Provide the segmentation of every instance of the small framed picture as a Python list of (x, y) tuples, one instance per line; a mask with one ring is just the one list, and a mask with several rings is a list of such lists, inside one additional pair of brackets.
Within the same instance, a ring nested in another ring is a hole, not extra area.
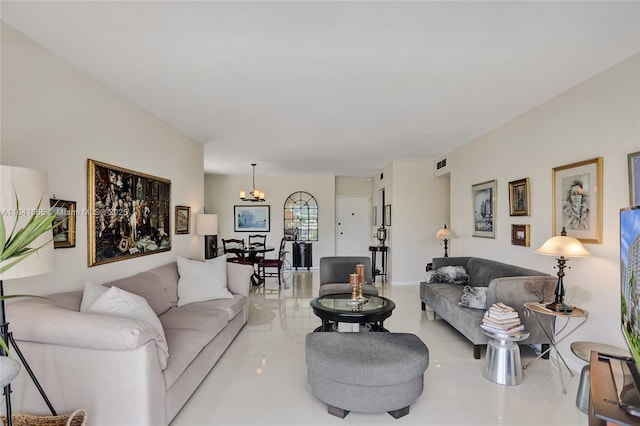
[(190, 206), (175, 206), (175, 234), (190, 234)]
[(56, 216), (53, 223), (57, 225), (53, 230), (54, 249), (75, 247), (76, 233), (76, 202), (56, 199), (50, 199), (50, 204)]
[(528, 247), (530, 246), (530, 225), (526, 224), (511, 224), (511, 243), (512, 245)]
[(234, 208), (234, 232), (270, 232), (270, 206), (254, 206), (236, 205)]
[(374, 227), (377, 226), (377, 206), (373, 206), (372, 215), (372, 222)]
[(510, 216), (530, 216), (530, 205), (529, 182), (529, 177), (515, 181), (509, 182), (509, 194)]
[(601, 243), (602, 229), (602, 201), (603, 197), (602, 176), (602, 157), (596, 158), (559, 167), (553, 168), (553, 235), (560, 235), (564, 227), (568, 235), (578, 239), (584, 243)]
[(384, 206), (384, 225), (388, 227), (391, 226), (391, 206), (392, 205), (388, 204)]
[(496, 190), (497, 184), (496, 180), (489, 181), (473, 185), (472, 186), (473, 219), (474, 223), (472, 236), (476, 237), (495, 238), (496, 234), (495, 209), (497, 194)]
[(640, 151), (628, 154), (628, 164), (629, 186), (630, 202), (630, 206), (635, 206), (640, 205)]

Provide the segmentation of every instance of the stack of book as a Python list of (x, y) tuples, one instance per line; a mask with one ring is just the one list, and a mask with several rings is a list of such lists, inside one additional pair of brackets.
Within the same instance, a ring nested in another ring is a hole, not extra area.
[(521, 322), (518, 313), (514, 308), (499, 302), (494, 304), (486, 311), (481, 324), (481, 328), (490, 332), (505, 333), (514, 333), (523, 330), (524, 326)]

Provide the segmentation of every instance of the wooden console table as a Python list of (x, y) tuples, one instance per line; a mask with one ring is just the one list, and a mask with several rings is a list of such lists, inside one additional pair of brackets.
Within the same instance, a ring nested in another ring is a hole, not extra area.
[[(375, 283), (377, 274), (381, 276), (384, 283), (387, 279), (387, 273), (386, 268), (387, 262), (388, 246), (377, 246), (369, 246), (369, 250), (372, 255), (372, 278)], [(381, 271), (377, 273), (376, 264), (376, 256), (377, 252), (381, 252), (382, 256), (382, 267)]]

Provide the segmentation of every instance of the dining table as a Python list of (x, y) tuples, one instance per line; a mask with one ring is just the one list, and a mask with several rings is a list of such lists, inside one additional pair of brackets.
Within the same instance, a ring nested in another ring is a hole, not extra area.
[(258, 264), (261, 259), (257, 255), (273, 251), (274, 251), (276, 247), (263, 245), (255, 245), (251, 246), (247, 245), (242, 248), (235, 248), (227, 249), (227, 253), (235, 254), (238, 258), (243, 259), (243, 263), (251, 263), (254, 267), (254, 272), (251, 278), (251, 281), (254, 286), (262, 285), (263, 281), (258, 272)]

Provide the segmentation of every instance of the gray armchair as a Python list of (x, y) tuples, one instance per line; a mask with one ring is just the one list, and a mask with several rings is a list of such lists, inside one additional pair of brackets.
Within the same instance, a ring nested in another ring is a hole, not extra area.
[(320, 286), (319, 295), (322, 296), (329, 294), (346, 293), (351, 293), (351, 287), (349, 284), (349, 274), (355, 273), (357, 264), (363, 264), (365, 267), (365, 283), (363, 291), (364, 295), (378, 295), (378, 290), (372, 283), (372, 274), (371, 261), (369, 257), (361, 256), (336, 256), (332, 257), (322, 257), (320, 260)]

